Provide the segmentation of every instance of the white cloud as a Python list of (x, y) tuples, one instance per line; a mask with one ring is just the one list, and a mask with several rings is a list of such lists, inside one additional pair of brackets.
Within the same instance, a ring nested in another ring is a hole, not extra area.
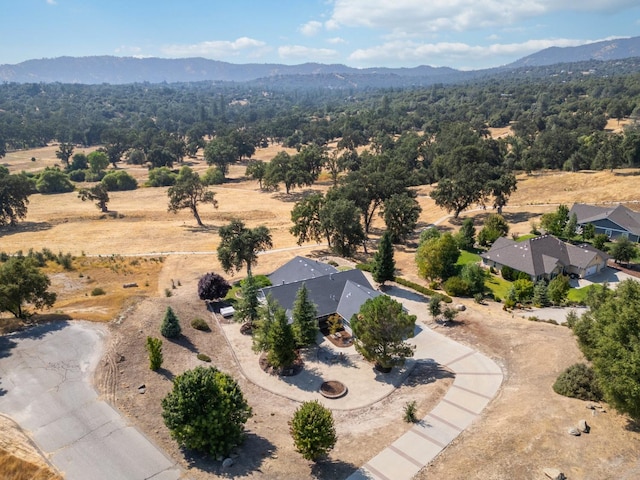
[(585, 11), (618, 11), (625, 8), (637, 7), (637, 0), (582, 0), (578, 3), (574, 0), (487, 0), (483, 1), (471, 0), (396, 0), (392, 2), (385, 0), (335, 0), (332, 16), (325, 24), (328, 29), (334, 29), (340, 27), (363, 27), (379, 29), (399, 33), (425, 33), (443, 31), (461, 31), (487, 27), (506, 26), (523, 19), (535, 17), (557, 10), (578, 12)]
[(46, 3), (49, 5), (57, 5), (57, 4), (56, 0), (46, 0)]
[(219, 41), (207, 41), (194, 44), (178, 44), (165, 46), (160, 49), (166, 55), (177, 57), (199, 56), (220, 58), (237, 56), (243, 54), (252, 57), (256, 57), (264, 53), (269, 50), (265, 42), (247, 37), (241, 37), (233, 41), (217, 40)]
[(410, 40), (401, 40), (391, 41), (371, 48), (354, 50), (349, 57), (350, 60), (367, 66), (372, 65), (402, 63), (425, 64), (439, 66), (448, 66), (469, 60), (478, 61), (489, 58), (495, 58), (515, 59), (552, 46), (564, 47), (581, 45), (589, 42), (584, 40), (570, 39), (540, 39), (517, 43), (504, 44), (496, 43), (485, 46), (456, 42), (421, 43)]
[(300, 27), (299, 30), (303, 35), (308, 36), (315, 36), (321, 31), (322, 27), (322, 23), (318, 21), (310, 21)]
[(114, 50), (114, 53), (119, 54), (126, 54), (134, 56), (141, 56), (142, 48), (135, 46), (133, 46), (121, 45)]
[(337, 45), (338, 44), (342, 44), (347, 43), (346, 40), (340, 37), (334, 37), (326, 40), (328, 43)]
[(305, 60), (310, 61), (327, 60), (338, 57), (338, 53), (336, 50), (319, 48), (314, 48), (297, 45), (286, 45), (278, 48), (278, 53), (281, 58), (287, 60)]

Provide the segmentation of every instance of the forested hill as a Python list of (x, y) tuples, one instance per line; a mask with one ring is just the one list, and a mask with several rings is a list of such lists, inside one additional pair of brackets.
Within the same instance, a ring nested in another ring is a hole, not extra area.
[(49, 83), (108, 84), (197, 82), (202, 81), (241, 82), (256, 81), (329, 88), (426, 86), (438, 83), (453, 83), (502, 72), (512, 72), (522, 68), (541, 67), (572, 62), (604, 61), (640, 57), (640, 36), (628, 39), (620, 39), (567, 48), (554, 47), (546, 49), (500, 68), (464, 72), (445, 67), (418, 66), (413, 68), (373, 68), (359, 69), (337, 64), (328, 65), (315, 63), (295, 65), (267, 64), (235, 64), (201, 58), (175, 59), (120, 57), (108, 56), (68, 57), (32, 60), (13, 65), (0, 65), (0, 81), (22, 83)]

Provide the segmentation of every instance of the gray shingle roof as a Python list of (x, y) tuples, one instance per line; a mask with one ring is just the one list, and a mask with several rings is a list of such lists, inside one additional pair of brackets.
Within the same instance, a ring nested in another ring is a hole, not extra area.
[(481, 257), (526, 273), (533, 276), (547, 275), (553, 272), (557, 265), (565, 267), (574, 266), (580, 268), (586, 268), (596, 255), (606, 255), (591, 247), (579, 246), (568, 244), (551, 235), (532, 238), (522, 242), (518, 242), (502, 237), (497, 240), (488, 252), (481, 254)]
[(603, 219), (607, 219), (613, 222), (629, 232), (640, 236), (640, 212), (636, 212), (623, 205), (617, 205), (606, 207), (583, 204), (574, 204), (570, 211), (570, 215), (575, 213), (579, 224), (592, 223)]
[(308, 290), (309, 298), (317, 306), (318, 318), (337, 313), (348, 321), (353, 313), (357, 313), (366, 299), (378, 297), (381, 293), (374, 291), (361, 270), (354, 269), (349, 271), (338, 272), (294, 282), (279, 284), (269, 287), (263, 288), (262, 292), (265, 297), (270, 293), (284, 309), (291, 311), (298, 291), (304, 282)]
[(339, 272), (332, 266), (325, 263), (299, 256), (297, 256), (276, 270), (268, 276), (271, 281), (272, 285), (280, 285), (284, 283), (296, 282)]

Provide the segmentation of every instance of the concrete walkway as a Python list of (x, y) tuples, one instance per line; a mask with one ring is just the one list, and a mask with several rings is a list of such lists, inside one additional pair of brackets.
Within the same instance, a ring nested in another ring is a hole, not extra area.
[(104, 325), (81, 322), (58, 322), (31, 328), (23, 332), (0, 337), (0, 411), (9, 416), (28, 432), (36, 444), (67, 480), (140, 480), (144, 479), (173, 480), (180, 478), (182, 470), (147, 438), (123, 418), (115, 409), (100, 399), (92, 385), (93, 372), (103, 353), (103, 341), (106, 331)]
[[(358, 470), (350, 476), (348, 480), (374, 479), (379, 480), (409, 480), (440, 453), (455, 438), (481, 416), (483, 410), (496, 394), (503, 380), (503, 375), (499, 366), (491, 359), (471, 348), (460, 344), (426, 327), (412, 341), (416, 346), (415, 359), (432, 360), (454, 372), (455, 378), (452, 386), (435, 408), (424, 418), (403, 435), (367, 462)], [(418, 324), (430, 320), (425, 302), (408, 298), (414, 295), (394, 287), (387, 292), (391, 297), (401, 293), (402, 297), (395, 296), (410, 312), (418, 317)]]

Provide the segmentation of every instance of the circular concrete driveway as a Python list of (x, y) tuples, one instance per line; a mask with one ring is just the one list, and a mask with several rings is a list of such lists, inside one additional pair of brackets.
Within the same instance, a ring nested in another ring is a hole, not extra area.
[(180, 468), (135, 428), (128, 424), (116, 410), (99, 398), (91, 383), (93, 372), (103, 352), (102, 345), (106, 330), (105, 326), (83, 322), (61, 322), (31, 328), (25, 331), (0, 338), (0, 411), (14, 419), (22, 427), (68, 480), (135, 480), (139, 479), (176, 480), (182, 475)]

